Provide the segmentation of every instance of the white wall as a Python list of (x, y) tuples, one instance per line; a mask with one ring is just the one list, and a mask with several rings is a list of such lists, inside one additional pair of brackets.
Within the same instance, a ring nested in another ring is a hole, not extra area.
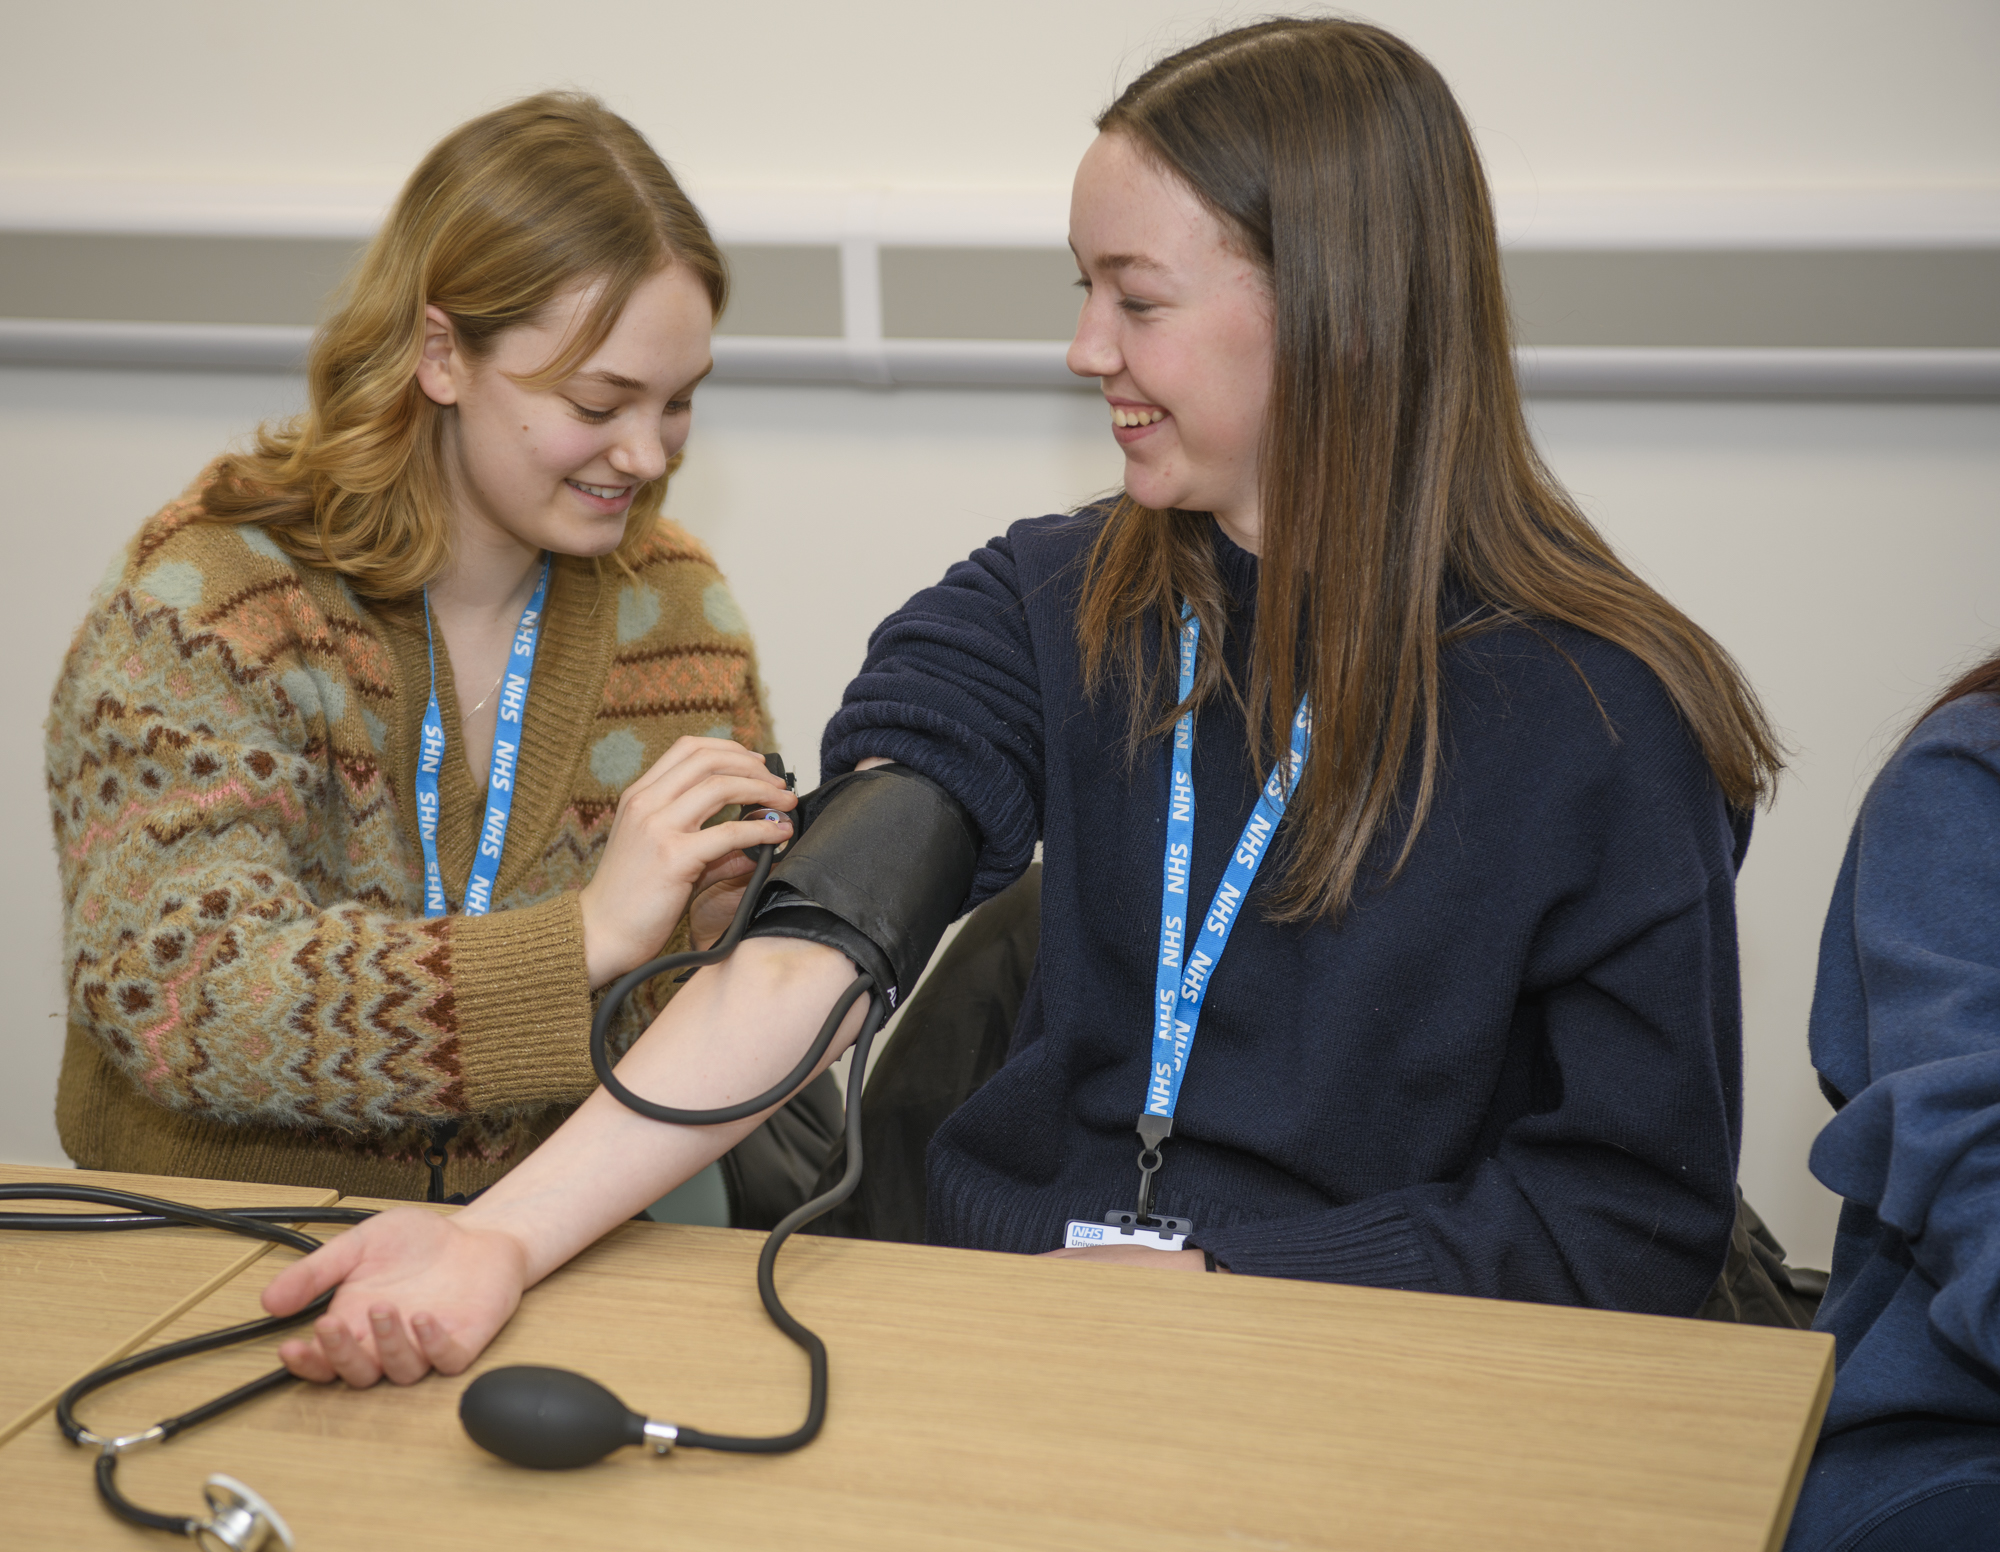
[[(1003, 7), (896, 0), (766, 0), (758, 5), (622, 0), (575, 8), (533, 0), (371, 0), (273, 5), (264, 0), (67, 0), (66, 4), (10, 7), (0, 74), (0, 174), (397, 183), (440, 133), (477, 110), (554, 83), (588, 86), (635, 120), (694, 184), (1067, 185), (1093, 114), (1148, 61), (1224, 21), (1252, 20), (1284, 5), (1015, 0)], [(1345, 9), (1399, 31), (1429, 53), (1456, 86), (1503, 186), (1939, 185), (2000, 182), (2000, 102), (1990, 71), (2000, 52), (2000, 9), (1986, 0), (1908, 0), (1890, 10), (1863, 0), (1688, 0), (1669, 6), (1582, 0), (1378, 0)]]
[[(1263, 7), (1017, 3), (1004, 11), (903, 1), (745, 6), (353, 3), (285, 6), (207, 0), (173, 8), (134, 3), (15, 8), (0, 57), (0, 176), (394, 184), (435, 136), (477, 109), (551, 83), (597, 89), (649, 131), (694, 186), (1050, 187), (1065, 184), (1094, 110), (1160, 50)], [(1745, 1185), (1797, 1255), (1825, 1264), (1833, 1202), (1803, 1172), (1804, 1152), (1824, 1116), (1803, 1052), (1814, 940), (1854, 804), (1900, 718), (1999, 625), (1982, 600), (2000, 559), (2000, 406), (1543, 402), (1533, 408), (1552, 461), (1623, 550), (1741, 657), (1795, 745), (1794, 773), (1754, 843), (1742, 890), (1750, 1053)], [(1980, 0), (1914, 0), (1892, 14), (1858, 0), (1644, 7), (1561, 0), (1502, 7), (1466, 0), (1399, 0), (1368, 11), (1430, 51), (1462, 94), (1501, 185), (1516, 190), (2000, 185), (2000, 102), (1987, 77), (2000, 49), (2000, 9)], [(704, 390), (694, 445), (671, 508), (715, 546), (757, 629), (785, 746), (803, 770), (873, 621), (1011, 518), (1072, 504), (1115, 480), (1119, 461), (1087, 394), (715, 387)], [(0, 641), (12, 670), (0, 692), (0, 979), (14, 991), (0, 1056), (0, 1158), (60, 1160), (49, 1119), (61, 1008), (54, 873), (43, 808), (39, 724), (61, 650), (112, 549), (225, 442), (298, 401), (296, 380), (254, 376), (0, 370), (0, 469), (14, 563)]]
[(861, 660), (868, 634), (878, 622), (946, 568), (1020, 518), (1068, 508), (1119, 483), (1123, 464), (1096, 395), (1072, 392), (928, 391), (712, 385), (700, 391), (698, 439), (670, 494), (668, 512), (713, 546), (756, 632), (781, 744), (803, 783), (817, 781), (819, 736)]

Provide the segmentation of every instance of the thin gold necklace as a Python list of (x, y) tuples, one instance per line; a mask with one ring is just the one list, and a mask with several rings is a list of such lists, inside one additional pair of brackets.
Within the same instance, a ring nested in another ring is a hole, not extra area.
[(492, 697), (506, 677), (507, 668), (503, 665), (500, 675), (479, 702), (474, 705), (467, 711), (462, 714), (467, 717), (474, 715), (481, 710)]
[(503, 666), (501, 674), (480, 701), (463, 714), (468, 717), (477, 713), (492, 697), (506, 677), (506, 670)]

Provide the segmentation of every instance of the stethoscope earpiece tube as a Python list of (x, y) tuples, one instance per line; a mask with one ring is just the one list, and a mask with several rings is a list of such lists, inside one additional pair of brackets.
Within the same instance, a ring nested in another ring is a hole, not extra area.
[[(119, 1489), (115, 1472), (120, 1456), (133, 1449), (162, 1441), (294, 1379), (281, 1367), (187, 1412), (163, 1420), (135, 1434), (106, 1438), (79, 1423), (74, 1409), (83, 1398), (108, 1385), (161, 1364), (259, 1338), (317, 1318), (332, 1302), (331, 1290), (292, 1315), (259, 1319), (144, 1351), (89, 1373), (64, 1390), (54, 1409), (59, 1429), (73, 1443), (100, 1451), (94, 1468), (97, 1490), (108, 1508), (125, 1522), (191, 1538), (204, 1548), (230, 1552), (261, 1552), (274, 1543), (291, 1549), (293, 1536), (281, 1517), (255, 1491), (227, 1476), (213, 1475), (204, 1491), (210, 1510), (209, 1519), (155, 1513), (131, 1502)], [(353, 1208), (266, 1208), (211, 1210), (142, 1195), (82, 1184), (0, 1184), (0, 1201), (71, 1201), (124, 1209), (112, 1214), (0, 1213), (0, 1229), (117, 1232), (179, 1224), (215, 1228), (311, 1253), (322, 1243), (287, 1225), (303, 1222), (354, 1224), (374, 1215), (373, 1210)]]

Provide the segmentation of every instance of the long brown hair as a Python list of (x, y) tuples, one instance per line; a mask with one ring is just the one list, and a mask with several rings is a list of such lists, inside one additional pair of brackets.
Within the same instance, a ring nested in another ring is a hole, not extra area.
[[(1400, 869), (1437, 794), (1440, 760), (1440, 652), (1457, 623), (1441, 617), (1452, 582), (1483, 604), (1485, 620), (1564, 621), (1628, 649), (1656, 673), (1705, 754), (1730, 805), (1746, 809), (1766, 795), (1781, 763), (1776, 739), (1742, 673), (1722, 648), (1621, 563), (1539, 460), (1525, 426), (1512, 365), (1509, 317), (1488, 191), (1470, 131), (1440, 74), (1417, 52), (1380, 28), (1337, 20), (1276, 20), (1227, 32), (1164, 60), (1139, 77), (1097, 121), (1187, 184), (1269, 276), (1275, 312), (1275, 376), (1260, 461), (1261, 562), (1247, 685), (1229, 684), (1218, 652), (1204, 654), (1188, 708), (1226, 688), (1244, 704), (1258, 766), (1287, 750), (1290, 715), (1302, 691), (1311, 699), (1315, 738), (1298, 787), (1288, 869), (1275, 904), (1279, 920), (1339, 915), (1378, 839), (1401, 825)], [(1204, 513), (1147, 511), (1126, 495), (1115, 504), (1090, 554), (1077, 628), (1087, 684), (1095, 691), (1114, 677), (1131, 690), (1133, 748), (1168, 731), (1184, 706), (1171, 705), (1179, 602), (1190, 602), (1210, 640), (1220, 640), (1228, 606)], [(1414, 757), (1415, 788), (1406, 814), (1397, 794)]]
[[(440, 442), (450, 407), (433, 404), (414, 379), (424, 340), (426, 304), (450, 316), (460, 345), (477, 360), (488, 356), (502, 331), (533, 320), (556, 295), (579, 282), (600, 282), (591, 313), (556, 358), (527, 383), (549, 387), (575, 371), (607, 336), (636, 286), (670, 262), (682, 262), (703, 282), (718, 316), (728, 299), (725, 264), (704, 222), (655, 151), (630, 124), (585, 94), (551, 92), (529, 97), (465, 123), (443, 139), (415, 170), (351, 278), (344, 301), (315, 335), (308, 366), (309, 408), (299, 418), (260, 429), (251, 452), (224, 457), (203, 501), (210, 521), (262, 523), (289, 555), (344, 574), (358, 593), (380, 600), (407, 596), (441, 571), (449, 556), (452, 523)], [(643, 541), (664, 502), (666, 475), (635, 490), (618, 559)]]
[(1912, 725), (1912, 729), (1928, 717), (1959, 699), (1974, 694), (2000, 695), (2000, 654), (1986, 659), (1959, 675), (1923, 712)]

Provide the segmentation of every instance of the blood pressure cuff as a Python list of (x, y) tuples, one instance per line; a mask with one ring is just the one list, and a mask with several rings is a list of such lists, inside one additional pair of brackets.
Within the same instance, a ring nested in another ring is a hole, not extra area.
[(888, 765), (842, 775), (802, 797), (793, 817), (799, 831), (772, 869), (745, 937), (798, 937), (837, 948), (876, 980), (892, 1009), (916, 982), (946, 928), (959, 913), (970, 891), (978, 848), (977, 830), (963, 807), (939, 785), (904, 766)]

